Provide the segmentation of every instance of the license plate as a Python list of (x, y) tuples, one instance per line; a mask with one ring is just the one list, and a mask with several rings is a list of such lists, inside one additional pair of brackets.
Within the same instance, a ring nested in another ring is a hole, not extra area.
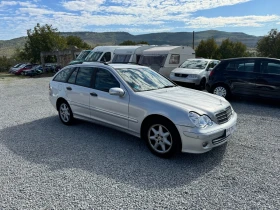
[(226, 130), (226, 137), (230, 135), (235, 131), (236, 127), (236, 125), (235, 125), (227, 129)]

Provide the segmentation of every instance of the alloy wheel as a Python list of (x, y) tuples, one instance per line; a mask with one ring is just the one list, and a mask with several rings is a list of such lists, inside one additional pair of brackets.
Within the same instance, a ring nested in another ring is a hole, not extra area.
[(162, 154), (169, 152), (169, 151), (172, 147), (172, 143), (173, 143), (171, 134), (169, 130), (165, 127), (163, 125), (157, 124), (151, 126), (148, 132), (148, 140), (150, 145), (153, 150), (159, 153), (163, 153)]
[(70, 109), (69, 108), (67, 104), (63, 103), (60, 105), (60, 109), (59, 113), (62, 120), (63, 121), (66, 123), (68, 123), (70, 121), (71, 117)]
[(220, 96), (224, 97), (224, 99), (227, 95), (227, 89), (226, 88), (222, 86), (217, 86), (219, 87), (216, 87), (213, 91), (214, 94)]

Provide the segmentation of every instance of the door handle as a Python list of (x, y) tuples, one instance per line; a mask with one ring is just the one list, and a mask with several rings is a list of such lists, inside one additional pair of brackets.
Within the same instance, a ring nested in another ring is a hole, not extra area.
[(67, 90), (72, 90), (72, 88), (70, 87), (66, 87)]
[(89, 94), (92, 96), (98, 97), (96, 96), (99, 96), (95, 93), (93, 92)]

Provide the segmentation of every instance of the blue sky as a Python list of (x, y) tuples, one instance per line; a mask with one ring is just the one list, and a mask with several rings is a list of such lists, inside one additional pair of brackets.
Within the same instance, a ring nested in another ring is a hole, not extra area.
[(242, 32), (253, 35), (259, 36), (266, 35), (273, 28), (280, 29), (280, 0), (151, 0), (63, 0), (31, 0), (27, 1), (7, 0), (0, 0), (0, 40), (7, 40), (27, 35), (25, 30), (34, 28), (37, 23), (44, 24), (50, 24), (62, 32), (86, 31), (99, 32), (123, 31), (133, 34), (140, 34), (160, 32), (187, 32), (209, 30), (218, 30), (230, 32)]

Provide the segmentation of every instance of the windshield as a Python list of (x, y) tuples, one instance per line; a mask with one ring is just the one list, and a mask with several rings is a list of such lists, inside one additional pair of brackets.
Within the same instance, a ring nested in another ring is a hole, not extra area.
[(179, 67), (181, 68), (196, 69), (205, 69), (208, 63), (208, 61), (202, 60), (187, 60)]
[(80, 59), (81, 60), (86, 58), (87, 56), (91, 51), (83, 51), (78, 55), (77, 59)]
[(88, 55), (85, 59), (85, 61), (90, 62), (98, 61), (98, 60), (101, 56), (103, 53), (104, 52), (100, 52), (94, 51), (89, 54)]
[(130, 57), (131, 59), (131, 54), (115, 54), (113, 59), (112, 63), (129, 63)]
[(173, 87), (177, 85), (175, 85), (167, 79), (156, 72), (148, 68), (121, 68), (117, 69), (118, 73), (131, 88), (136, 92), (140, 92), (144, 91), (155, 90), (165, 88)]

